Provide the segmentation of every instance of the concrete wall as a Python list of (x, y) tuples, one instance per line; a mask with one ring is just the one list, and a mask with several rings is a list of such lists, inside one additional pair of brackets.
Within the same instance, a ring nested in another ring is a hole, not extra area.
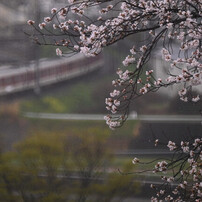
[(4, 27), (7, 26), (5, 27), (12, 25), (20, 24), (26, 21), (26, 17), (24, 13), (19, 11), (20, 10), (16, 10), (8, 7), (0, 3), (0, 27)]

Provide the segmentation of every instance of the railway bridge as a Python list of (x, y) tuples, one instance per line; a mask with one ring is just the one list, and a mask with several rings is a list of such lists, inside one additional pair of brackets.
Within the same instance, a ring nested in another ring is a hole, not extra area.
[(67, 58), (63, 57), (59, 59), (53, 60), (40, 60), (38, 64), (36, 62), (29, 65), (29, 66), (17, 68), (13, 67), (0, 67), (0, 96), (22, 91), (35, 88), (38, 86), (44, 86), (60, 82), (66, 80), (84, 75), (102, 67), (104, 63), (103, 58), (101, 54), (96, 57), (92, 57), (88, 58), (79, 53), (75, 55)]

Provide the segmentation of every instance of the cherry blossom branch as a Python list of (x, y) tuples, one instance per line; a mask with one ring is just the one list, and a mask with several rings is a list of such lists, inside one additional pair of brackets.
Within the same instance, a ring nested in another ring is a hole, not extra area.
[[(50, 45), (62, 47), (62, 50), (58, 48), (56, 50), (57, 55), (69, 55), (80, 52), (84, 54), (88, 57), (93, 57), (99, 54), (103, 48), (113, 44), (132, 35), (143, 33), (150, 36), (142, 45), (133, 45), (130, 50), (130, 54), (124, 59), (123, 64), (124, 68), (116, 70), (119, 78), (111, 82), (116, 89), (110, 93), (110, 98), (106, 98), (106, 107), (112, 114), (106, 116), (105, 119), (110, 128), (120, 127), (124, 123), (128, 116), (130, 105), (134, 99), (150, 92), (156, 92), (158, 89), (176, 84), (183, 87), (178, 93), (182, 101), (190, 101), (197, 102), (200, 98), (199, 94), (193, 97), (189, 91), (196, 86), (201, 85), (202, 74), (201, 53), (201, 39), (202, 33), (201, 16), (202, 4), (200, 1), (178, 0), (177, 2), (173, 0), (151, 0), (153, 1), (140, 0), (84, 1), (80, 1), (68, 0), (69, 4), (58, 10), (55, 8), (51, 9), (52, 17), (44, 17), (44, 22), (40, 23), (38, 28), (33, 20), (27, 22), (35, 29), (35, 33), (30, 34), (39, 45)], [(167, 64), (168, 77), (166, 79), (162, 78), (156, 78), (153, 67), (146, 71), (144, 70), (151, 60), (151, 56), (154, 55), (157, 48), (161, 48), (162, 58)], [(100, 11), (93, 15), (91, 14), (94, 9)], [(127, 69), (132, 66), (132, 70)]]
[[(180, 145), (178, 145), (174, 142), (170, 141), (168, 142), (167, 146), (171, 151), (175, 151), (171, 159), (160, 161), (156, 159), (151, 162), (157, 162), (153, 170), (153, 173), (162, 173), (161, 180), (162, 178), (162, 184), (158, 185), (151, 184), (151, 188), (153, 188), (156, 192), (156, 196), (151, 198), (153, 202), (162, 200), (169, 201), (197, 201), (199, 202), (202, 196), (202, 182), (201, 184), (202, 178), (202, 139), (196, 138), (193, 142), (189, 141), (181, 141)], [(135, 157), (132, 161), (133, 164), (140, 164), (141, 160)], [(140, 172), (123, 173), (120, 171), (121, 174), (136, 174)], [(155, 140), (155, 145), (159, 144), (159, 140)], [(151, 170), (145, 170), (145, 172), (151, 172)], [(143, 169), (140, 173), (144, 173)]]

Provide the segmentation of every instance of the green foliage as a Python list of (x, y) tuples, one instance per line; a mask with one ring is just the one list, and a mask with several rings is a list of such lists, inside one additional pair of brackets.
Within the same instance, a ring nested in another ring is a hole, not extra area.
[(44, 107), (45, 105), (48, 109), (52, 109), (53, 112), (58, 112), (58, 113), (62, 112), (66, 110), (66, 108), (63, 103), (59, 100), (53, 97), (47, 96), (48, 97), (44, 97), (42, 100), (43, 104), (44, 102)]
[(55, 50), (56, 48), (52, 46), (40, 46), (40, 50), (39, 48), (40, 53), (40, 57), (43, 58), (52, 58), (56, 57)]
[(103, 81), (103, 78), (97, 76), (97, 78), (91, 78), (87, 81), (82, 80), (77, 82), (77, 84), (66, 86), (61, 87), (61, 90), (54, 92), (50, 95), (43, 95), (40, 97), (35, 98), (31, 98), (25, 101), (22, 101), (20, 107), (22, 111), (45, 112), (56, 113), (88, 113), (101, 112), (99, 111), (106, 112), (105, 109), (104, 99), (108, 96), (111, 85), (111, 76), (106, 76)]
[[(95, 198), (102, 201), (108, 201), (114, 197), (123, 197), (125, 193), (129, 193), (128, 190), (132, 190), (130, 194), (134, 194), (137, 190), (137, 184), (134, 183), (133, 176), (125, 176), (118, 173), (114, 173), (110, 171), (111, 164), (113, 159), (110, 149), (107, 145), (109, 134), (109, 130), (101, 130), (95, 127), (91, 127), (83, 130), (73, 129), (68, 132), (46, 132), (42, 131), (32, 135), (15, 145), (14, 152), (3, 153), (0, 157), (0, 201), (35, 201), (39, 202), (60, 201), (90, 201)], [(133, 168), (126, 166), (121, 170), (128, 171)]]
[[(135, 175), (128, 175), (120, 174), (120, 173), (116, 171), (107, 174), (107, 180), (101, 185), (97, 185), (96, 189), (99, 194), (97, 198), (97, 201), (111, 201), (114, 197), (118, 197), (120, 201), (121, 201), (129, 196), (134, 196), (134, 194), (136, 194), (140, 192), (140, 188), (139, 184), (134, 182), (135, 177), (133, 176)], [(131, 163), (129, 164), (122, 165), (122, 172), (125, 173), (130, 172), (133, 168), (132, 164)]]
[(21, 109), (24, 111), (48, 112), (54, 113), (58, 113), (67, 112), (65, 113), (77, 112), (77, 111), (81, 112), (88, 108), (93, 106), (93, 102), (91, 94), (92, 92), (92, 87), (91, 87), (87, 85), (78, 84), (73, 87), (65, 94), (54, 96), (45, 96), (40, 98), (34, 99), (31, 101), (26, 101), (21, 105)]
[(34, 100), (32, 102), (28, 101), (26, 101), (22, 104), (21, 109), (24, 111), (28, 111), (45, 112), (60, 113), (65, 111), (66, 109), (66, 107), (63, 102), (62, 103), (59, 99), (49, 96), (45, 96), (45, 97)]

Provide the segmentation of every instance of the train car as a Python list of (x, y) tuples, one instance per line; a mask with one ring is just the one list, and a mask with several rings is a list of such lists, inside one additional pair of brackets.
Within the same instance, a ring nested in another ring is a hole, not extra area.
[(0, 95), (3, 95), (21, 91), (34, 88), (37, 86), (35, 85), (43, 86), (55, 83), (73, 78), (84, 75), (97, 69), (103, 66), (103, 57), (101, 54), (96, 57), (92, 57), (88, 58), (81, 54), (77, 54), (67, 58), (62, 58), (55, 60), (40, 60), (38, 65), (32, 63), (29, 67), (13, 68), (0, 68)]

